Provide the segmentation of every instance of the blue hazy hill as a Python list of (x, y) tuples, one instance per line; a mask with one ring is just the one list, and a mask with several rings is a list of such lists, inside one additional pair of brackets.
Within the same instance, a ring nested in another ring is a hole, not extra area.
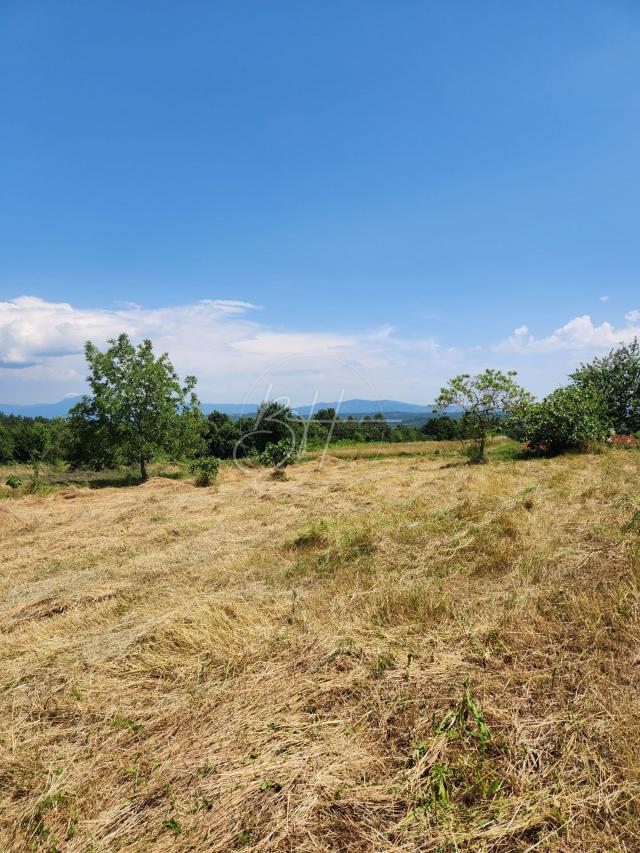
[[(420, 405), (391, 400), (350, 399), (341, 401), (321, 402), (311, 405), (294, 406), (293, 410), (304, 416), (324, 408), (335, 408), (341, 417), (373, 415), (380, 413), (399, 419), (408, 415), (428, 417), (432, 412), (432, 407), (428, 405)], [(44, 417), (49, 418), (66, 416), (70, 408), (82, 398), (78, 396), (65, 399), (54, 403), (14, 404), (0, 404), (0, 412), (31, 417)], [(215, 410), (234, 416), (250, 415), (256, 412), (258, 403), (202, 403), (201, 407), (205, 415)]]

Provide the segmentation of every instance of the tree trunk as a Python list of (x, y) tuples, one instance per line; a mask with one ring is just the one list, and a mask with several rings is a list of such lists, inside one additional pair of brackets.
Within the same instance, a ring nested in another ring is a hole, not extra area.
[(479, 462), (483, 462), (485, 458), (485, 444), (486, 438), (484, 434), (482, 434), (479, 441)]
[(143, 456), (141, 456), (139, 461), (140, 463), (140, 471), (142, 480), (145, 481), (148, 479), (145, 460)]

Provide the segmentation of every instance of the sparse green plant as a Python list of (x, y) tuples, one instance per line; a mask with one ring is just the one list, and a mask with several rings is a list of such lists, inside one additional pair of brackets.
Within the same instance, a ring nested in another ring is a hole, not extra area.
[(282, 788), (282, 784), (270, 779), (268, 779), (263, 781), (260, 785), (260, 790), (263, 791), (272, 790), (275, 792), (279, 792)]
[(176, 837), (181, 834), (182, 830), (182, 826), (180, 822), (172, 818), (167, 820), (163, 822), (163, 826), (171, 831), (174, 835)]
[(431, 802), (433, 806), (442, 808), (447, 807), (450, 803), (450, 793), (449, 789), (450, 781), (454, 775), (454, 772), (442, 762), (436, 761), (429, 771), (429, 785)]
[(144, 728), (143, 724), (119, 714), (114, 714), (110, 722), (113, 727), (119, 729), (129, 729), (135, 733), (139, 732)]
[(41, 474), (41, 465), (38, 459), (34, 459), (31, 464), (32, 474), (26, 486), (26, 491), (31, 494), (36, 494), (43, 490), (44, 485)]
[(445, 715), (435, 729), (436, 734), (459, 732), (470, 736), (478, 742), (481, 753), (485, 751), (487, 745), (491, 738), (491, 734), (481, 710), (471, 692), (468, 681), (466, 679), (463, 684), (463, 695), (457, 706)]
[(633, 513), (629, 520), (623, 525), (622, 529), (624, 532), (635, 531), (640, 532), (640, 509), (636, 509)]
[(5, 480), (6, 485), (13, 490), (17, 489), (22, 485), (22, 481), (20, 477), (16, 475), (9, 475)]
[(377, 655), (372, 668), (372, 674), (374, 678), (379, 678), (389, 669), (393, 668), (395, 664), (395, 656), (390, 652), (382, 652)]
[(295, 537), (291, 543), (291, 547), (300, 550), (310, 550), (328, 545), (328, 538), (327, 533), (328, 529), (328, 525), (325, 519), (319, 519)]
[(410, 754), (407, 764), (413, 765), (426, 755), (429, 749), (429, 744), (425, 741), (419, 740), (421, 741), (413, 741), (410, 746)]

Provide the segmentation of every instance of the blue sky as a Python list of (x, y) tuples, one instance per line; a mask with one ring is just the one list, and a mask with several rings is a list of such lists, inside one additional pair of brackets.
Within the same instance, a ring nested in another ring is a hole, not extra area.
[(340, 393), (428, 401), (455, 371), (514, 366), (536, 394), (551, 390), (574, 364), (637, 332), (640, 256), (640, 6), (631, 0), (563, 2), (321, 2), (41, 2), (0, 0), (0, 366), (0, 401), (48, 401), (83, 389), (82, 341), (126, 329), (136, 338), (147, 333), (170, 352), (180, 370), (196, 370), (206, 400), (240, 400), (271, 379), (297, 402)]

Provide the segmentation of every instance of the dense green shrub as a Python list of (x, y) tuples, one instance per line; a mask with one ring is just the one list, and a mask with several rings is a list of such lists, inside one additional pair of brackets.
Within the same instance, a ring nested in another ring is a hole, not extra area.
[(18, 488), (22, 485), (22, 481), (20, 477), (16, 475), (11, 475), (6, 478), (5, 483), (7, 486), (14, 490)]
[(37, 418), (0, 414), (0, 462), (30, 462), (34, 460), (51, 463), (65, 459), (68, 427), (66, 420), (61, 418), (48, 419), (41, 417)]
[(558, 389), (548, 396), (540, 403), (531, 404), (522, 414), (521, 423), (522, 438), (528, 442), (530, 449), (551, 455), (571, 450), (586, 450), (591, 443), (602, 442), (612, 431), (605, 403), (599, 396), (591, 391), (573, 385)]
[(285, 438), (277, 443), (267, 445), (259, 456), (259, 460), (262, 465), (278, 468), (283, 468), (294, 461), (296, 449), (295, 445)]
[(210, 456), (208, 457), (202, 457), (192, 461), (189, 466), (190, 472), (196, 474), (195, 485), (201, 487), (209, 487), (216, 480), (219, 470), (219, 461), (214, 457)]
[(587, 364), (582, 364), (578, 370), (571, 374), (571, 379), (576, 386), (601, 398), (608, 419), (616, 433), (630, 434), (640, 429), (640, 343), (637, 338), (627, 345), (621, 345), (603, 357), (597, 358)]

